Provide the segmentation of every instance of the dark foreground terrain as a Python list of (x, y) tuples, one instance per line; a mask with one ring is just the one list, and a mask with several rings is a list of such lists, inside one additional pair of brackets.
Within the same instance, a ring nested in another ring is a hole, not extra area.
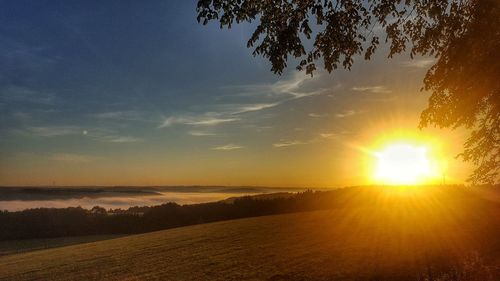
[[(361, 192), (345, 199), (344, 206), (338, 209), (258, 217), (189, 226), (114, 239), (0, 257), (0, 280), (255, 280), (463, 280), (500, 280), (500, 208), (497, 203), (471, 196), (459, 196), (450, 191), (436, 192), (431, 190), (415, 191), (381, 191), (364, 198)], [(371, 201), (364, 207), (359, 201)]]

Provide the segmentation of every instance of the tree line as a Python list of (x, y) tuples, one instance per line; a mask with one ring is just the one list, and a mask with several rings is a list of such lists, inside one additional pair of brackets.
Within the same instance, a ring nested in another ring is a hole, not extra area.
[[(280, 197), (273, 196), (255, 197), (247, 196), (225, 201), (186, 205), (181, 205), (174, 203), (168, 203), (156, 206), (132, 207), (125, 210), (121, 209), (112, 209), (108, 210), (97, 206), (89, 210), (80, 207), (58, 208), (39, 208), (13, 212), (0, 211), (0, 240), (48, 238), (72, 236), (121, 234), (134, 234), (197, 224), (226, 220), (259, 216), (307, 211), (374, 206), (383, 199), (384, 207), (390, 206), (391, 202), (401, 205), (401, 197), (397, 195), (398, 189), (394, 189), (396, 193), (395, 200), (388, 200), (391, 196), (387, 189), (364, 187), (352, 187), (326, 191), (306, 191), (294, 194), (286, 194)], [(444, 200), (471, 199), (473, 194), (456, 186), (440, 187), (433, 188), (418, 187), (427, 196), (433, 196), (441, 202)]]
[(346, 190), (332, 191), (307, 191), (289, 196), (264, 198), (254, 198), (249, 196), (237, 198), (230, 202), (225, 201), (187, 205), (182, 205), (171, 203), (148, 207), (132, 207), (125, 210), (121, 209), (109, 210), (96, 206), (90, 210), (79, 207), (57, 208), (39, 208), (13, 212), (0, 211), (0, 240), (47, 238), (71, 236), (115, 234), (128, 234), (141, 233), (183, 226), (233, 219), (314, 210), (327, 209), (340, 206), (345, 199), (353, 190)]

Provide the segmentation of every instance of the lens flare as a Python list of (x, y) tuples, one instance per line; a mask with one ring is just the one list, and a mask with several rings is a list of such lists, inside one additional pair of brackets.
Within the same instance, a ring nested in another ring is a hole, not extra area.
[(366, 169), (369, 180), (372, 184), (398, 186), (437, 184), (443, 183), (446, 164), (446, 160), (442, 145), (439, 139), (431, 135), (409, 130), (396, 130), (382, 133), (379, 131), (377, 136), (373, 138), (372, 145), (363, 147), (363, 151), (367, 156)]
[(422, 183), (424, 180), (432, 175), (431, 161), (428, 154), (428, 148), (421, 146), (416, 146), (404, 143), (389, 144), (380, 151), (374, 152), (377, 160), (374, 176), (375, 180), (381, 183), (388, 184), (401, 184), (405, 185)]

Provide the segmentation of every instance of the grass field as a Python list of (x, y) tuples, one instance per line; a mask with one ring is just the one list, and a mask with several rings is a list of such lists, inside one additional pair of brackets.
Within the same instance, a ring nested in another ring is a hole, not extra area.
[(111, 239), (124, 236), (125, 235), (94, 235), (90, 236), (67, 237), (57, 238), (35, 239), (22, 240), (10, 241), (0, 241), (0, 256), (32, 251), (53, 248), (77, 244), (93, 242), (98, 241)]
[[(469, 256), (479, 256), (484, 267), (492, 274), (497, 274), (500, 263), (500, 209), (498, 204), (479, 199), (463, 200), (445, 200), (441, 197), (425, 196), (411, 197), (400, 196), (396, 198), (373, 198), (381, 202), (373, 207), (361, 207), (251, 218), (185, 227), (95, 242), (0, 257), (0, 280), (237, 280), (293, 280), (413, 280), (426, 277), (432, 279)], [(483, 280), (477, 279), (440, 279), (445, 280)]]

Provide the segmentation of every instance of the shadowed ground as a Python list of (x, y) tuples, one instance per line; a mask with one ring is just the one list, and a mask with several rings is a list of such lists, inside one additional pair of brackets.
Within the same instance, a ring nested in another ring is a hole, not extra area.
[(477, 254), (488, 264), (495, 268), (500, 264), (500, 209), (498, 204), (475, 198), (449, 198), (445, 195), (405, 195), (401, 194), (383, 194), (372, 199), (378, 202), (371, 207), (356, 207), (333, 210), (271, 216), (228, 221), (180, 228), (90, 243), (0, 257), (0, 280), (236, 280), (411, 280), (420, 276), (437, 274), (467, 255)]
[(33, 239), (10, 241), (11, 240), (4, 241), (0, 241), (0, 256), (32, 251), (59, 247), (78, 244), (117, 238), (125, 235), (92, 235), (90, 236), (81, 236), (71, 237), (53, 238)]

